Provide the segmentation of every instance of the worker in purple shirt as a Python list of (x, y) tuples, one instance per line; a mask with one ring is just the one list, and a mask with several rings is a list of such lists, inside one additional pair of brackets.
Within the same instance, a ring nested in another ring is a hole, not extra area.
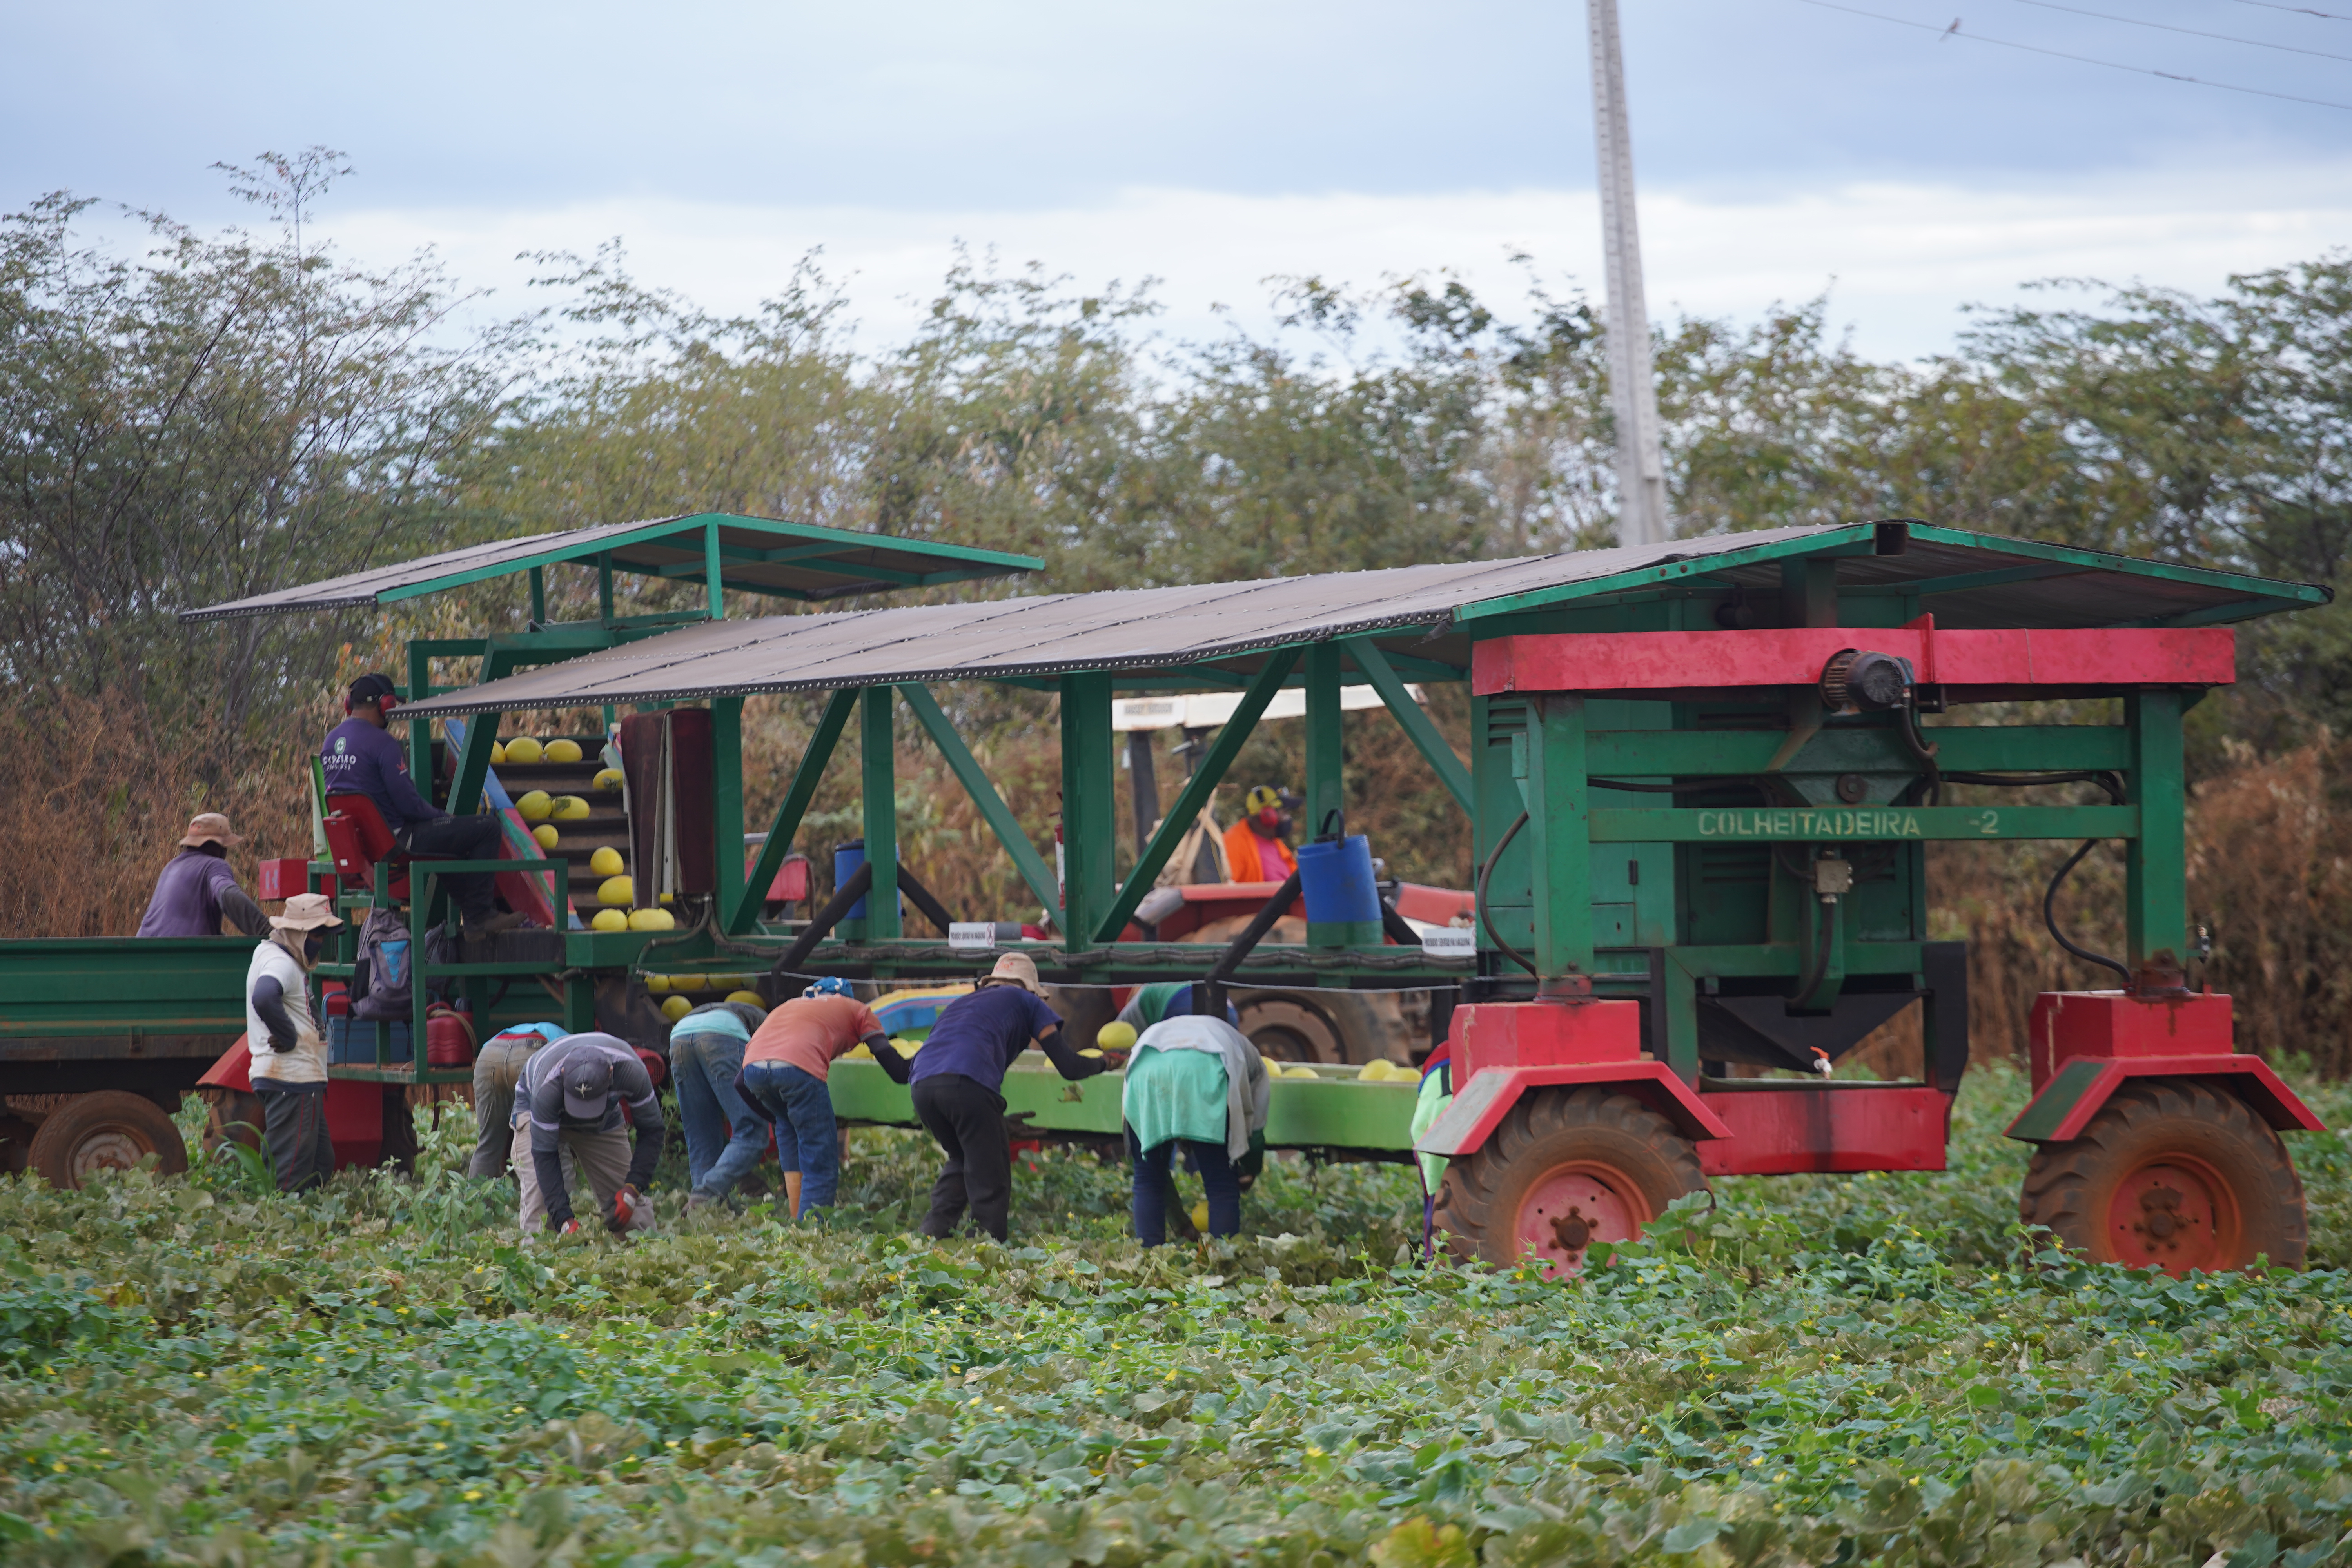
[[(346, 720), (329, 733), (320, 752), (327, 795), (363, 795), (373, 801), (399, 848), (411, 855), (465, 860), (498, 859), (501, 833), (497, 818), (488, 815), (452, 816), (437, 809), (411, 781), (404, 749), (387, 733), (387, 712), (398, 703), (395, 687), (386, 676), (369, 673), (353, 681), (345, 700)], [(493, 874), (464, 873), (441, 879), (458, 905), (467, 928), (480, 935), (509, 930), (521, 921), (521, 915), (495, 910)]]
[(266, 936), (268, 927), (258, 904), (243, 890), (226, 858), (228, 847), (243, 843), (224, 814), (207, 813), (195, 816), (180, 843), (180, 852), (163, 869), (136, 933), (137, 937), (219, 936), (224, 917), (246, 936)]
[(927, 1237), (946, 1237), (956, 1231), (968, 1207), (978, 1226), (1001, 1243), (1008, 1235), (1011, 1165), (1001, 1089), (1007, 1069), (1034, 1038), (1060, 1076), (1074, 1081), (1106, 1070), (1106, 1059), (1081, 1056), (1062, 1037), (1063, 1021), (1045, 1002), (1034, 961), (1023, 952), (1004, 953), (975, 990), (944, 1007), (911, 1063), (893, 1050), (874, 1053), (887, 1076), (910, 1085), (913, 1110), (948, 1157), (920, 1228)]

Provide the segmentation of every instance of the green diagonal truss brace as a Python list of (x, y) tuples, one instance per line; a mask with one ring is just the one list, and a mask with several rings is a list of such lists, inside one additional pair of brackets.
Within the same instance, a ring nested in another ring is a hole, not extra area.
[(1294, 647), (1273, 651), (1246, 690), (1236, 710), (1222, 728), (1200, 766), (1171, 807), (1127, 879), (1096, 937), (1100, 942), (1115, 942), (1223, 778), (1275, 695), (1280, 690), (1300, 658), (1300, 648)]
[(964, 743), (928, 689), (919, 683), (900, 684), (898, 690), (1013, 862), (1025, 883), (1048, 910), (1059, 908), (1061, 898), (1055, 876), (1044, 861), (978, 762)]
[(1341, 638), (1342, 647), (1383, 700), (1384, 704), (1464, 812), (1475, 817), (1472, 777), (1436, 728), (1409, 693), (1381, 649), (1368, 637)]
[(858, 700), (856, 689), (834, 691), (780, 805), (756, 864), (747, 876), (740, 900), (727, 918), (726, 931), (731, 935), (748, 934), (753, 928), (767, 889), (772, 885)]

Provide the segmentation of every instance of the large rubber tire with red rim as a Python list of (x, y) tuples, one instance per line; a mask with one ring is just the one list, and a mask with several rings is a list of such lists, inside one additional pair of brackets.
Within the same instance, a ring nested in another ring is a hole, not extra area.
[(2162, 1269), (2170, 1274), (2248, 1268), (2264, 1258), (2273, 1267), (2301, 1268), (2306, 1257), (2307, 1224), (2303, 1187), (2277, 1133), (2236, 1096), (2199, 1079), (2140, 1079), (2121, 1088), (2074, 1141), (2042, 1145), (2030, 1163), (2020, 1203), (2026, 1224), (2047, 1227), (2062, 1244), (2095, 1261)]
[(1633, 1096), (1605, 1088), (1530, 1091), (1511, 1109), (1480, 1149), (1449, 1163), (1434, 1215), (1457, 1256), (1503, 1267), (1539, 1258), (1549, 1274), (1579, 1272), (1592, 1244), (1633, 1240), (1676, 1198), (1706, 1185), (1695, 1148), (1664, 1117)]
[(147, 1153), (158, 1155), (158, 1173), (177, 1174), (187, 1170), (186, 1150), (173, 1120), (154, 1101), (128, 1091), (110, 1090), (75, 1095), (43, 1118), (30, 1143), (29, 1165), (56, 1188), (79, 1188), (88, 1176), (102, 1169), (134, 1169)]

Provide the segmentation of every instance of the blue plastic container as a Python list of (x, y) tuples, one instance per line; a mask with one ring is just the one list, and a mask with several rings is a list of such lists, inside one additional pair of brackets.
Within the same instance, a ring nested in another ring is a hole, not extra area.
[[(376, 1061), (376, 1021), (340, 1016), (327, 1018), (328, 1058), (331, 1065), (373, 1065)], [(407, 1063), (411, 1058), (411, 1026), (407, 1020), (391, 1021), (388, 1059), (394, 1063)]]
[[(834, 853), (834, 886), (837, 889), (843, 886), (866, 861), (863, 839), (836, 844)], [(845, 921), (865, 920), (867, 916), (867, 898), (862, 897), (841, 917)], [(898, 900), (899, 911), (903, 919), (905, 901), (902, 894)]]
[[(837, 889), (845, 885), (866, 859), (862, 839), (835, 846), (833, 861), (834, 885)], [(843, 918), (849, 920), (862, 920), (866, 916), (867, 900), (862, 896), (846, 912)]]
[(1382, 915), (1367, 836), (1356, 835), (1333, 842), (1317, 842), (1299, 846), (1297, 854), (1307, 921), (1312, 924), (1331, 923), (1381, 924)]

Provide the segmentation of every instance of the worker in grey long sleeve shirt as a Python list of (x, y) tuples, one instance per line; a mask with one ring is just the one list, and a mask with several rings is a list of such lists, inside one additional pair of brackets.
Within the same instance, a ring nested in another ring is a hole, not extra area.
[[(587, 1179), (607, 1228), (618, 1233), (651, 1226), (651, 1207), (644, 1194), (663, 1147), (665, 1122), (649, 1072), (632, 1047), (608, 1034), (590, 1032), (568, 1036), (536, 1052), (525, 1065), (516, 1090), (511, 1157), (520, 1185), (520, 1228), (527, 1237), (542, 1229), (562, 1233), (580, 1228), (573, 1215), (566, 1166)], [(633, 1153), (629, 1146), (628, 1126), (638, 1132)]]

